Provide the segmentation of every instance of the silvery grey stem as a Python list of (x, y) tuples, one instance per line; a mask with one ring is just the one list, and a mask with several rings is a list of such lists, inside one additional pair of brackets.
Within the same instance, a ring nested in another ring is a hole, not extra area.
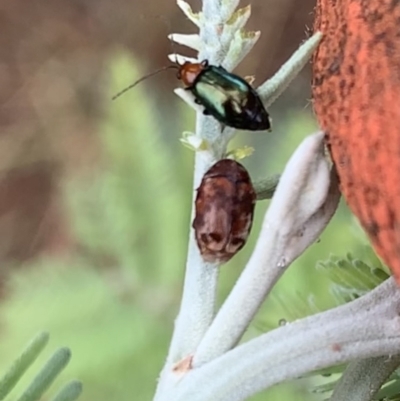
[(322, 32), (317, 32), (302, 44), (291, 57), (279, 70), (276, 74), (260, 86), (257, 90), (265, 106), (268, 107), (278, 98), (291, 82), (299, 73), (309, 61), (312, 55), (322, 38)]
[(189, 372), (176, 388), (173, 397), (174, 401), (242, 401), (254, 394), (283, 381), (299, 377), (311, 371), (351, 361), (355, 359), (392, 355), (400, 352), (400, 292), (393, 279), (389, 279), (370, 293), (346, 305), (283, 326), (241, 345), (208, 363)]
[[(189, 240), (185, 279), (180, 309), (176, 322), (167, 362), (170, 364), (176, 362), (188, 355), (193, 354), (198, 344), (211, 323), (214, 313), (218, 270), (218, 266), (204, 262), (201, 257), (191, 228)], [(200, 60), (207, 59), (212, 63), (221, 64), (229, 48), (228, 44), (233, 32), (225, 38), (226, 43), (220, 43), (218, 35), (218, 29), (229, 10), (232, 14), (235, 8), (228, 1), (223, 3), (213, 0), (204, 0), (199, 34), (201, 46), (198, 56)], [(213, 163), (224, 156), (228, 142), (221, 131), (221, 125), (213, 118), (204, 116), (201, 112), (197, 112), (196, 125), (196, 135), (207, 142), (209, 147), (209, 158), (196, 152), (193, 185), (193, 198), (195, 195), (195, 191), (198, 187), (204, 174)], [(194, 209), (190, 218), (194, 219)], [(185, 8), (181, 0), (181, 7)], [(231, 131), (227, 131), (228, 136)]]
[(400, 354), (390, 356), (386, 355), (353, 362), (349, 364), (335, 388), (329, 401), (371, 401), (375, 399), (377, 394), (381, 387), (394, 371), (400, 364)]
[[(200, 340), (211, 323), (214, 314), (218, 269), (217, 265), (204, 262), (201, 256), (195, 241), (193, 230), (191, 229), (189, 240), (188, 253), (184, 286), (179, 314), (176, 320), (174, 332), (168, 360), (175, 362), (187, 355), (192, 354), (196, 348)], [(221, 134), (218, 123), (211, 118), (197, 115), (196, 134), (207, 141), (212, 147), (216, 140)], [(193, 200), (192, 204), (194, 204), (195, 191), (198, 187), (204, 174), (211, 165), (217, 160), (217, 156), (207, 159), (196, 153), (193, 186)], [(213, 148), (210, 153), (221, 153), (223, 150)], [(194, 210), (192, 210), (191, 221), (194, 219)]]

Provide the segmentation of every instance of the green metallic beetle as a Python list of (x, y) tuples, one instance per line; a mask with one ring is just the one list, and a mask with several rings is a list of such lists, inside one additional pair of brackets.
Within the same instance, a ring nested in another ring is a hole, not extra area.
[(234, 74), (228, 72), (227, 70), (220, 66), (209, 65), (208, 60), (204, 60), (199, 63), (190, 62), (186, 61), (183, 65), (173, 65), (161, 68), (141, 78), (118, 93), (112, 98), (114, 100), (144, 80), (165, 70), (173, 68), (178, 70), (177, 77), (183, 82), (185, 89), (191, 92), (195, 98), (195, 102), (203, 106), (205, 115), (211, 115), (221, 123), (234, 128), (245, 130), (257, 131), (262, 130), (269, 130), (271, 127), (269, 116), (260, 99), (257, 93), (246, 80)]
[(217, 66), (209, 65), (208, 60), (204, 60), (200, 63), (196, 63), (186, 62), (179, 67), (177, 76), (183, 83), (187, 89), (194, 95), (196, 103), (201, 104), (205, 109), (204, 114), (211, 115), (223, 124), (239, 129), (255, 131), (258, 130), (269, 130), (271, 126), (269, 116), (260, 99), (256, 91), (242, 78), (229, 72), (221, 66)]

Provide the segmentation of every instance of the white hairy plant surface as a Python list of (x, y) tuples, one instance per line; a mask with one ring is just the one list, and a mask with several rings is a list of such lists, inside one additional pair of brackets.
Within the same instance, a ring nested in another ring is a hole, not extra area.
[[(287, 163), (264, 219), (253, 253), (224, 303), (216, 311), (216, 294), (219, 265), (203, 262), (191, 229), (182, 299), (165, 365), (160, 375), (154, 401), (241, 401), (278, 383), (300, 377), (315, 370), (339, 364), (351, 362), (331, 400), (370, 400), (382, 382), (399, 363), (398, 357), (390, 357), (400, 352), (400, 294), (391, 278), (359, 299), (334, 309), (292, 322), (244, 343), (239, 343), (243, 334), (277, 281), (290, 265), (310, 245), (316, 241), (336, 211), (340, 196), (335, 170), (324, 155), (324, 133), (319, 132), (305, 138)], [(178, 0), (178, 5), (184, 13), (200, 29), (197, 35), (171, 34), (170, 39), (198, 51), (198, 61), (207, 59), (211, 65), (221, 65), (231, 72), (248, 53), (260, 37), (260, 32), (245, 32), (244, 27), (251, 13), (250, 5), (238, 10), (239, 0), (202, 0), (202, 11), (196, 14), (184, 0)], [(193, 185), (193, 190), (197, 189), (204, 174), (215, 162), (226, 156), (228, 143), (234, 137), (234, 129), (226, 127), (221, 131), (221, 124), (211, 117), (205, 116), (188, 91), (176, 89), (176, 93), (196, 109), (197, 115), (195, 133), (185, 133), (182, 141), (196, 151)], [(302, 44), (299, 48), (274, 76), (256, 89), (266, 108), (276, 99), (306, 64), (323, 36), (317, 32)], [(188, 59), (184, 56), (170, 55), (171, 59), (180, 63)], [(374, 373), (373, 366), (379, 366), (380, 375)], [(369, 376), (366, 384), (360, 379)]]

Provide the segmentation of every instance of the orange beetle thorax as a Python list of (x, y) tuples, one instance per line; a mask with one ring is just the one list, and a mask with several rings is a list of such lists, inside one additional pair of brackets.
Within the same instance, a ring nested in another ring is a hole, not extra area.
[(204, 63), (196, 63), (186, 62), (181, 66), (180, 67), (178, 73), (178, 79), (180, 79), (186, 87), (190, 87), (193, 86), (196, 80), (202, 71), (208, 66)]

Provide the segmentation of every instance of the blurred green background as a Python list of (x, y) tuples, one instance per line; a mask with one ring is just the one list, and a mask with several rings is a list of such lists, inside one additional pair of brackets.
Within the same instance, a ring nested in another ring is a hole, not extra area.
[[(183, 278), (191, 207), (193, 154), (178, 142), (183, 130), (194, 130), (194, 112), (173, 95), (172, 89), (179, 84), (172, 74), (164, 73), (145, 82), (116, 101), (109, 101), (112, 95), (142, 75), (167, 63), (166, 55), (173, 51), (166, 34), (194, 32), (194, 28), (180, 13), (174, 2), (123, 0), (71, 0), (39, 1), (14, 0), (3, 2), (0, 8), (0, 152), (0, 227), (1, 239), (0, 370), (4, 371), (15, 355), (37, 331), (48, 330), (51, 334), (50, 350), (60, 345), (69, 345), (73, 354), (72, 362), (58, 380), (59, 384), (75, 376), (85, 383), (81, 400), (151, 400), (158, 374), (163, 364), (179, 302)], [(315, 268), (318, 261), (350, 252), (361, 257), (371, 252), (362, 233), (343, 204), (319, 241), (308, 249), (283, 277), (246, 334), (246, 339), (278, 326), (280, 319), (291, 320), (335, 305), (327, 278)], [(281, 171), (290, 155), (306, 135), (316, 130), (310, 100), (310, 73), (307, 68), (269, 110), (273, 120), (273, 133), (239, 133), (231, 148), (247, 145), (256, 148), (255, 154), (243, 161), (254, 179)], [(312, 24), (313, 0), (303, 1), (301, 7), (293, 0), (254, 0), (250, 28), (262, 31), (261, 40), (236, 72), (243, 75), (255, 74), (257, 84), (272, 75), (306, 36), (305, 29)], [(258, 202), (252, 235), (244, 250), (222, 268), (219, 297), (221, 303), (249, 258), (268, 202)], [(314, 400), (303, 381), (278, 386), (253, 400)], [(198, 0), (192, 3), (193, 8), (201, 6)]]

